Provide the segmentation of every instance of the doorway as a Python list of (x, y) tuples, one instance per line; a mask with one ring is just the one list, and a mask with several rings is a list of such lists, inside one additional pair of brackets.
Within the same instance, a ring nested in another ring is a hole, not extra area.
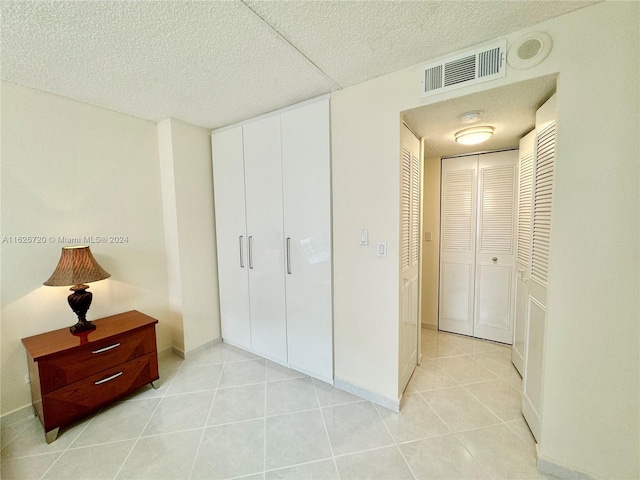
[[(519, 140), (534, 127), (536, 110), (556, 89), (556, 75), (550, 75), (425, 106), (403, 112), (403, 119), (417, 135), (423, 138), (423, 177), (422, 208), (423, 212), (420, 251), (421, 264), (420, 321), (423, 329), (439, 330), (440, 300), (441, 181), (443, 157), (458, 156), (517, 148)], [(454, 134), (465, 127), (461, 122), (461, 115), (471, 111), (478, 111), (481, 117), (477, 125), (490, 125), (494, 127), (494, 135), (485, 144), (465, 146), (455, 143)]]

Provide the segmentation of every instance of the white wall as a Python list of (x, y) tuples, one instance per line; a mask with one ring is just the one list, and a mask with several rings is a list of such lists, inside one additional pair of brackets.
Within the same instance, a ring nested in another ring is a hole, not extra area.
[(159, 144), (165, 229), (169, 275), (169, 290), (173, 333), (173, 345), (182, 355), (220, 336), (220, 322), (214, 216), (210, 131), (173, 119), (166, 119), (158, 124), (158, 140)]
[[(430, 328), (436, 329), (438, 322), (439, 265), (440, 223), (440, 181), (441, 159), (437, 157), (424, 158), (423, 177), (423, 217), (422, 258), (422, 285), (421, 324)], [(425, 241), (424, 232), (431, 232), (431, 241)]]
[(2, 415), (31, 404), (29, 386), (24, 383), (27, 361), (20, 338), (72, 325), (78, 320), (67, 304), (68, 287), (46, 287), (42, 284), (54, 270), (66, 241), (58, 241), (58, 237), (93, 236), (126, 236), (126, 243), (90, 243), (95, 258), (113, 276), (90, 286), (95, 297), (87, 318), (94, 319), (136, 308), (158, 319), (158, 348), (170, 347), (172, 337), (167, 324), (168, 309), (167, 280), (156, 128), (154, 123), (23, 87), (3, 82), (1, 86), (1, 237), (25, 236), (44, 236), (45, 244), (0, 243), (2, 259), (1, 270), (1, 359)]
[[(334, 211), (334, 311), (336, 378), (368, 390), (392, 401), (397, 398), (398, 333), (398, 276), (400, 111), (557, 72), (559, 108), (555, 205), (550, 274), (546, 366), (542, 420), (541, 458), (592, 476), (638, 479), (640, 407), (639, 361), (639, 253), (640, 187), (638, 132), (639, 3), (602, 2), (535, 26), (526, 31), (544, 30), (553, 37), (554, 48), (545, 62), (529, 70), (508, 70), (507, 78), (423, 99), (418, 98), (418, 66), (339, 91), (332, 95), (332, 148)], [(377, 258), (373, 248), (358, 245), (358, 230), (368, 227), (372, 242), (389, 241), (388, 258)], [(521, 30), (507, 37), (510, 45), (525, 32)]]

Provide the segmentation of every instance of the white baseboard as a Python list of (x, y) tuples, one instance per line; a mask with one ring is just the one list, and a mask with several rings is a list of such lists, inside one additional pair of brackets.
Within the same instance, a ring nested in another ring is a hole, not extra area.
[(7, 413), (0, 416), (0, 426), (5, 426), (13, 424), (27, 418), (34, 417), (35, 415), (32, 405), (30, 404), (24, 406)]
[[(188, 351), (185, 351), (179, 348), (174, 346), (170, 347), (173, 354), (185, 360), (202, 351), (203, 350), (208, 348), (218, 343), (222, 343), (222, 339), (223, 338), (219, 337)], [(166, 351), (164, 350), (158, 353), (163, 353)]]
[(561, 465), (554, 460), (549, 459), (539, 455), (538, 460), (537, 467), (540, 472), (551, 475), (566, 480), (600, 480), (600, 477), (589, 475), (567, 466)]
[(335, 378), (334, 381), (334, 387), (360, 397), (364, 399), (396, 412), (399, 412), (400, 400), (393, 400), (376, 393), (342, 380)]

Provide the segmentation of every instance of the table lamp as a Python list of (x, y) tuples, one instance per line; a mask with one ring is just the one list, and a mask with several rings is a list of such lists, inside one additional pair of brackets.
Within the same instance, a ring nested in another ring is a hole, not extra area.
[(67, 246), (62, 248), (61, 257), (55, 270), (51, 276), (43, 285), (50, 286), (71, 286), (70, 290), (74, 292), (68, 296), (68, 303), (78, 318), (78, 322), (69, 329), (74, 334), (95, 329), (95, 325), (86, 320), (86, 314), (91, 304), (93, 293), (86, 291), (89, 287), (86, 283), (102, 280), (112, 276), (97, 263), (90, 250), (89, 246)]

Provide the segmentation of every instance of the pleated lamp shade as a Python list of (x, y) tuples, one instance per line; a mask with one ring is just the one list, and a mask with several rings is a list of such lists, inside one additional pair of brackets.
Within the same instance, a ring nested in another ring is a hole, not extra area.
[(89, 246), (68, 246), (62, 248), (61, 256), (58, 264), (51, 277), (43, 284), (47, 286), (62, 286), (77, 285), (102, 280), (111, 276), (110, 273), (106, 272), (96, 261), (91, 252)]

